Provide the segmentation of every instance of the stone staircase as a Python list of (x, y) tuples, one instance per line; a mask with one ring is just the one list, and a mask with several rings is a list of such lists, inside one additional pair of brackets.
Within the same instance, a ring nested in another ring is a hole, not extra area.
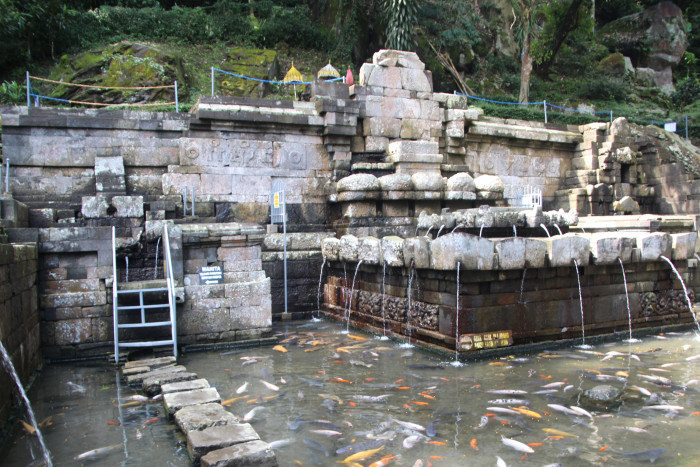
[(651, 212), (655, 190), (648, 185), (644, 168), (645, 160), (639, 150), (639, 142), (632, 133), (626, 119), (619, 118), (611, 123), (594, 123), (582, 126), (583, 141), (577, 144), (571, 163), (571, 169), (567, 172), (563, 183), (564, 188), (555, 193), (557, 204), (565, 209), (576, 208), (581, 215), (608, 215), (614, 213), (616, 208), (615, 202), (627, 197), (624, 206), (620, 205), (617, 209), (624, 212)]

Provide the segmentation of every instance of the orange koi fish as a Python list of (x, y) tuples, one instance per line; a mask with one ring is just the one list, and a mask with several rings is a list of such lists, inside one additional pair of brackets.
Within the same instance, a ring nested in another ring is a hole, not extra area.
[(473, 438), (470, 443), (470, 445), (473, 449), (478, 451), (479, 449), (477, 445), (477, 439), (475, 438)]

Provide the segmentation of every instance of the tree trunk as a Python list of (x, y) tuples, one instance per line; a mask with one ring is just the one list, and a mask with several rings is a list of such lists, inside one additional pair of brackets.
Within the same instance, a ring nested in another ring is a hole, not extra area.
[(530, 36), (529, 31), (524, 34), (521, 61), (521, 77), (519, 101), (521, 103), (529, 103), (529, 88), (530, 78), (533, 66), (533, 62), (530, 50)]

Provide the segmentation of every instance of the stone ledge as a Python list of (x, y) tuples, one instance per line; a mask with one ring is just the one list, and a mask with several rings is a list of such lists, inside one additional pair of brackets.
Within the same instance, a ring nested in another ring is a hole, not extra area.
[(190, 431), (187, 435), (187, 449), (191, 459), (195, 463), (199, 461), (201, 457), (210, 452), (216, 450), (230, 446), (260, 439), (258, 435), (249, 423), (242, 424), (215, 426), (199, 431)]
[(257, 440), (231, 446), (210, 452), (200, 459), (202, 467), (247, 467), (251, 466), (262, 467), (275, 467), (278, 465), (276, 457), (270, 445), (260, 440)]
[(171, 416), (184, 407), (200, 404), (213, 403), (219, 403), (221, 399), (218, 392), (215, 388), (205, 388), (203, 389), (165, 394), (163, 397), (164, 404), (166, 409)]

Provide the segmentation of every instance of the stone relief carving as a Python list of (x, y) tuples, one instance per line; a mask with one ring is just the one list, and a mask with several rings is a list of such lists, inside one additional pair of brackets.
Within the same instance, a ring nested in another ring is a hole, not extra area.
[[(382, 316), (382, 302), (384, 302), (384, 314), (387, 319), (404, 323), (406, 322), (406, 314), (408, 306), (408, 299), (384, 295), (367, 291), (356, 291), (355, 296), (356, 310), (365, 314), (371, 315), (381, 320)], [(434, 330), (438, 330), (438, 314), (439, 310), (437, 305), (427, 303), (415, 300), (411, 300), (411, 306), (410, 321), (412, 327), (420, 327), (425, 329)]]
[[(659, 316), (676, 313), (689, 313), (686, 299), (682, 290), (667, 290), (663, 291), (642, 293), (640, 304), (640, 315), (644, 317)], [(692, 302), (694, 299), (694, 293), (692, 289), (687, 293)]]

